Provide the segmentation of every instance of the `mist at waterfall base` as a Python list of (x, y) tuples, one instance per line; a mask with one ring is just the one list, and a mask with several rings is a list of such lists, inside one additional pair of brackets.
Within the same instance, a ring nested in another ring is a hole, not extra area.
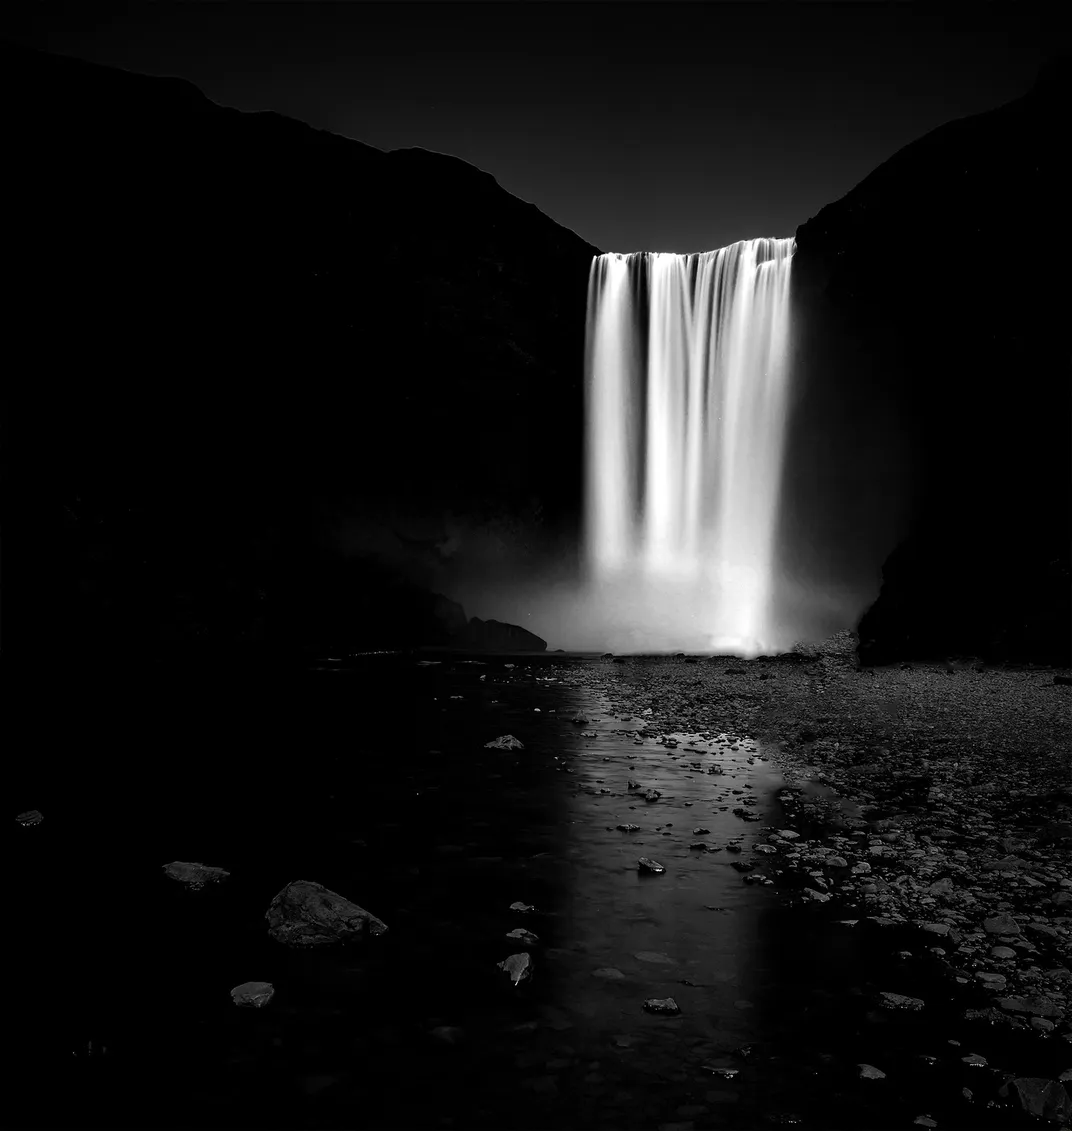
[(472, 538), (440, 583), (470, 614), (519, 624), (547, 640), (549, 649), (646, 653), (775, 654), (853, 627), (879, 591), (882, 561), (903, 532), (913, 485), (910, 448), (893, 394), (898, 360), (876, 355), (839, 321), (816, 280), (793, 276), (794, 239), (753, 239), (701, 254), (604, 254), (593, 259), (589, 286), (585, 381), (585, 483), (575, 545), (544, 554), (538, 563), (493, 537), (478, 548)]

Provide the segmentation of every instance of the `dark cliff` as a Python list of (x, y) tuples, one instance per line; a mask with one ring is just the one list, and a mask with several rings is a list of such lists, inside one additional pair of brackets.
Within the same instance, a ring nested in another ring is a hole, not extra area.
[[(1068, 663), (1072, 631), (1070, 557), (1072, 542), (1072, 387), (1067, 322), (1072, 296), (1062, 234), (1069, 214), (1064, 154), (1070, 125), (1069, 66), (1060, 59), (1045, 69), (1031, 93), (993, 111), (949, 123), (902, 149), (840, 200), (825, 207), (798, 230), (793, 284), (807, 313), (869, 358), (854, 380), (875, 385), (898, 419), (912, 490), (904, 534), (884, 565), (882, 591), (859, 625), (861, 659), (870, 662), (971, 653), (999, 659)], [(866, 436), (856, 458), (867, 461)], [(880, 443), (872, 459), (887, 458)]]
[[(174, 639), (383, 641), (422, 579), (422, 560), (375, 598), (385, 564), (357, 538), (341, 549), (324, 514), (369, 512), (387, 530), (417, 515), (416, 538), (442, 539), (442, 510), (478, 516), (540, 514), (547, 528), (567, 531), (574, 520), (581, 473), (585, 294), (593, 247), (499, 186), (491, 175), (453, 157), (416, 149), (387, 153), (271, 113), (243, 113), (215, 105), (184, 80), (149, 77), (5, 45), (0, 49), (6, 177), (5, 290), (9, 297), (9, 397), (15, 429), (33, 450), (33, 467), (17, 460), (12, 490), (25, 499), (47, 482), (47, 499), (23, 512), (32, 551), (8, 581), (35, 638), (70, 649), (138, 648)], [(344, 592), (366, 585), (359, 623), (344, 624), (332, 612), (334, 583)], [(419, 642), (418, 627), (394, 634), (395, 645)]]

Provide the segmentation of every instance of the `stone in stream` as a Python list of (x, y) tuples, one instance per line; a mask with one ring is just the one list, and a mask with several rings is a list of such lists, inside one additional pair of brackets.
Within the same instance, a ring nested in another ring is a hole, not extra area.
[(621, 824), (615, 827), (619, 830), (630, 832), (639, 830), (640, 826), (634, 824), (627, 823)]
[(516, 928), (506, 933), (505, 937), (528, 946), (536, 946), (539, 942), (538, 936), (532, 932), (522, 928)]
[(30, 827), (38, 825), (43, 821), (43, 816), (39, 810), (32, 810), (18, 814), (16, 819), (19, 824), (25, 827)]
[(318, 883), (300, 880), (288, 883), (273, 899), (265, 916), (269, 924), (269, 935), (282, 944), (295, 947), (319, 946), (344, 941), (381, 936), (388, 931), (387, 925), (371, 913)]
[(661, 794), (658, 790), (650, 789), (645, 792), (644, 797), (645, 801), (650, 802), (657, 801)]
[(504, 750), (524, 749), (523, 743), (515, 737), (508, 734), (499, 737), (484, 744), (485, 748)]
[(582, 714), (579, 714), (570, 720), (573, 724), (580, 725), (587, 725), (591, 720)]
[(672, 997), (662, 999), (646, 999), (643, 1004), (644, 1010), (651, 1013), (672, 1015), (680, 1013), (680, 1009), (676, 1002)]
[(592, 972), (592, 976), (606, 980), (622, 980), (626, 977), (623, 972), (616, 968), (605, 967), (597, 969)]
[(516, 901), (510, 905), (509, 910), (521, 913), (529, 913), (535, 911), (534, 905), (530, 905), (519, 901)]
[(638, 859), (638, 871), (656, 874), (660, 874), (665, 872), (665, 867), (661, 864), (649, 858), (643, 857)]
[(627, 779), (627, 790), (635, 790), (641, 788), (640, 783), (634, 779)]
[(858, 1064), (859, 1072), (859, 1078), (864, 1079), (882, 1079), (886, 1078), (886, 1074), (875, 1066), (863, 1063)]
[(231, 875), (222, 868), (208, 866), (198, 863), (192, 863), (175, 861), (162, 867), (166, 875), (177, 881), (186, 883), (192, 890), (201, 890), (207, 883), (218, 882)]
[(689, 850), (703, 851), (706, 852), (709, 847), (706, 842), (700, 841), (689, 843)]
[(497, 964), (498, 968), (508, 976), (512, 985), (516, 987), (531, 979), (533, 970), (533, 959), (528, 953), (517, 953), (509, 956)]
[(697, 836), (702, 835), (706, 835), (710, 833), (710, 829), (702, 827), (697, 827), (692, 830), (693, 834)]
[(660, 952), (644, 951), (634, 953), (634, 958), (640, 961), (653, 964), (669, 965), (674, 964), (674, 960), (664, 953)]
[(258, 1008), (264, 1007), (271, 1001), (275, 991), (271, 983), (266, 982), (250, 981), (235, 987), (230, 991), (231, 997), (236, 1005)]
[(924, 1009), (924, 1000), (891, 992), (880, 992), (881, 1003), (883, 1007), (892, 1010), (917, 1011)]

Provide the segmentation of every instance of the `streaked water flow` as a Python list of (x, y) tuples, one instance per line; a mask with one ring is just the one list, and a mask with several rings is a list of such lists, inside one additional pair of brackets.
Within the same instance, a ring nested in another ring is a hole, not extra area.
[(633, 626), (635, 640), (651, 648), (708, 647), (752, 656), (779, 647), (771, 611), (788, 390), (789, 292), (794, 239), (745, 240), (716, 251), (686, 255), (656, 253), (606, 254), (594, 258), (589, 282), (586, 393), (586, 557), (589, 581), (620, 593), (624, 605), (649, 609)]

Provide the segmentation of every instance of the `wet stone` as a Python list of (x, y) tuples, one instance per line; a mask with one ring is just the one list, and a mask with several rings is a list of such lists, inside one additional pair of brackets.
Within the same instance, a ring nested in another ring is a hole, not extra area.
[(299, 880), (287, 884), (273, 899), (265, 916), (268, 922), (270, 937), (285, 945), (295, 947), (309, 947), (384, 935), (389, 929), (384, 922), (356, 904), (314, 882)]
[(610, 967), (598, 968), (592, 972), (592, 976), (605, 980), (611, 981), (622, 980), (625, 978), (625, 974), (619, 969)]
[(1040, 1117), (1053, 1122), (1067, 1122), (1072, 1115), (1072, 1102), (1067, 1091), (1059, 1082), (1043, 1078), (1017, 1078), (1007, 1082), (1001, 1087), (998, 1094), (1003, 1098), (1017, 1097), (1024, 1111), (1033, 1116)]
[(509, 910), (519, 913), (529, 913), (535, 911), (535, 906), (516, 901), (510, 905)]
[(162, 867), (165, 875), (177, 881), (185, 883), (193, 890), (200, 890), (207, 884), (221, 881), (231, 874), (222, 868), (208, 866), (198, 863), (189, 863), (176, 861)]
[(537, 935), (523, 928), (516, 928), (506, 933), (505, 938), (519, 942), (527, 946), (534, 946), (538, 944), (539, 940)]
[(644, 1001), (643, 1006), (644, 1010), (651, 1013), (674, 1015), (680, 1013), (680, 1009), (675, 1000), (671, 996), (663, 999), (651, 998)]
[(887, 1076), (884, 1072), (872, 1065), (862, 1063), (858, 1065), (860, 1079), (883, 1079)]
[(616, 825), (617, 830), (629, 832), (638, 831), (640, 827), (639, 825), (628, 823)]
[(1012, 996), (998, 999), (997, 1004), (1001, 1009), (1016, 1013), (1026, 1013), (1045, 1018), (1063, 1018), (1063, 1012), (1059, 1006), (1051, 1000), (1043, 996), (1026, 997), (1022, 996)]
[(516, 987), (530, 980), (533, 972), (533, 959), (528, 953), (517, 953), (509, 956), (504, 960), (498, 963), (497, 967), (507, 975), (512, 985)]
[(883, 1007), (891, 1010), (918, 1011), (924, 1009), (924, 1000), (904, 995), (884, 991), (879, 994)]
[(984, 920), (983, 929), (988, 934), (1004, 936), (1020, 936), (1020, 925), (1009, 914), (1001, 914)]
[(661, 874), (665, 872), (665, 867), (660, 863), (649, 858), (643, 857), (638, 859), (638, 871), (650, 874)]
[(26, 827), (30, 827), (38, 825), (43, 821), (43, 816), (39, 810), (32, 810), (18, 814), (16, 820), (19, 824)]
[(275, 991), (270, 982), (247, 982), (233, 988), (230, 992), (232, 999), (236, 1005), (245, 1007), (262, 1008), (271, 1001)]
[(485, 748), (504, 750), (524, 749), (523, 743), (515, 737), (508, 734), (499, 737), (484, 744)]

